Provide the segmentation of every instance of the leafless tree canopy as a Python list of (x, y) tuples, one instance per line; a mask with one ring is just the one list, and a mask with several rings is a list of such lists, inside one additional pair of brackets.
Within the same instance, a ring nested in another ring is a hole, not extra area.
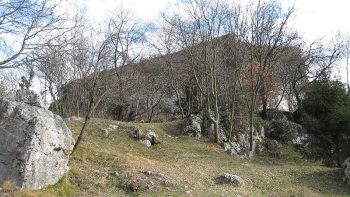
[(307, 45), (289, 23), (294, 13), (293, 6), (285, 10), (275, 1), (252, 1), (246, 6), (219, 0), (202, 0), (180, 1), (178, 8), (163, 14), (160, 20), (153, 25), (144, 23), (127, 10), (120, 8), (116, 9), (108, 20), (102, 24), (86, 24), (84, 17), (66, 18), (59, 8), (60, 2), (52, 0), (17, 0), (15, 1), (1, 1), (0, 6), (0, 45), (1, 54), (0, 69), (22, 66), (32, 67), (42, 83), (52, 110), (64, 116), (85, 116), (85, 122), (75, 148), (78, 146), (91, 117), (99, 117), (133, 121), (157, 121), (187, 117), (193, 114), (201, 114), (206, 125), (203, 134), (220, 143), (220, 135), (224, 133), (230, 141), (238, 132), (245, 132), (250, 135), (252, 151), (254, 147), (253, 137), (257, 113), (261, 114), (262, 118), (266, 118), (268, 109), (279, 108), (285, 101), (290, 112), (302, 107), (301, 102), (305, 88), (333, 68), (342, 56), (343, 44), (342, 40), (336, 40), (326, 47), (320, 40)]
[(0, 1), (0, 48), (2, 57), (0, 63), (0, 69), (9, 68), (19, 66), (21, 62), (31, 50), (36, 49), (55, 44), (55, 39), (56, 39), (72, 29), (75, 25), (74, 23), (66, 23), (69, 21), (65, 16), (66, 13), (59, 13), (58, 9), (60, 2), (52, 0), (13, 0), (9, 1)]

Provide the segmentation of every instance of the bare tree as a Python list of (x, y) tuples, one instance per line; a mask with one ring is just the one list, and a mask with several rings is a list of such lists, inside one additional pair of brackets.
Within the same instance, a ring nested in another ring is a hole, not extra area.
[(229, 14), (228, 15), (227, 4), (221, 1), (216, 1), (194, 0), (186, 4), (186, 16), (183, 18), (175, 15), (175, 19), (173, 23), (176, 27), (179, 38), (179, 42), (185, 49), (187, 62), (191, 69), (191, 73), (195, 83), (195, 87), (199, 90), (200, 94), (199, 100), (205, 111), (205, 117), (212, 123), (214, 128), (211, 134), (214, 136), (214, 142), (220, 142), (219, 131), (220, 114), (219, 113), (219, 71), (223, 64), (223, 59), (221, 58), (223, 40), (219, 38), (227, 33), (227, 26)]
[(247, 23), (248, 32), (245, 36), (241, 38), (244, 42), (249, 44), (248, 53), (249, 51), (249, 66), (246, 70), (247, 81), (249, 93), (249, 98), (245, 99), (250, 113), (250, 148), (251, 154), (254, 150), (254, 118), (259, 96), (261, 96), (261, 98), (263, 109), (263, 117), (266, 117), (267, 107), (267, 101), (265, 81), (275, 65), (276, 58), (280, 55), (282, 51), (290, 45), (297, 38), (295, 32), (289, 30), (288, 25), (289, 19), (293, 12), (293, 8), (288, 9), (285, 13), (275, 2), (266, 2), (259, 1), (255, 3), (257, 4), (249, 5), (252, 8), (248, 10), (246, 19)]
[(74, 22), (69, 21), (65, 13), (58, 11), (60, 1), (48, 0), (44, 0), (40, 1), (36, 0), (21, 0), (17, 1), (4, 1), (0, 2), (0, 48), (1, 52), (4, 57), (0, 62), (0, 69), (17, 67), (31, 50), (41, 48), (53, 44), (55, 39), (63, 35), (75, 26)]
[(298, 47), (302, 50), (293, 54), (295, 55), (291, 57), (291, 69), (292, 67), (290, 85), (296, 100), (298, 109), (302, 110), (302, 93), (305, 88), (312, 83), (317, 80), (331, 70), (342, 57), (343, 53), (342, 54), (343, 44), (343, 40), (339, 39), (334, 39), (330, 44), (330, 46), (325, 46), (319, 41), (315, 41), (309, 45), (304, 46), (302, 45)]
[[(163, 61), (165, 66), (165, 73), (167, 80), (168, 85), (176, 96), (177, 100), (177, 105), (179, 109), (181, 114), (181, 118), (184, 118), (186, 116), (182, 101), (182, 97), (181, 96), (183, 91), (185, 87), (185, 83), (188, 83), (188, 79), (189, 77), (183, 68), (183, 65), (181, 65), (181, 58), (179, 53), (176, 52), (182, 47), (178, 45), (175, 34), (176, 32), (175, 27), (170, 20), (173, 20), (173, 18), (169, 18), (163, 13), (163, 18), (157, 33), (157, 36), (151, 44), (157, 51), (160, 57)], [(190, 110), (187, 111), (190, 113)]]
[[(144, 33), (137, 22), (132, 21), (130, 16), (125, 14), (127, 13), (122, 10), (117, 11), (117, 15), (111, 18), (105, 31), (97, 31), (92, 34), (88, 40), (83, 40), (89, 42), (84, 46), (87, 46), (85, 53), (88, 61), (79, 63), (78, 65), (87, 71), (82, 79), (86, 84), (84, 88), (87, 93), (85, 95), (87, 99), (87, 107), (85, 111), (85, 121), (73, 150), (74, 153), (84, 135), (85, 130), (96, 108), (110, 91), (114, 89), (123, 88), (123, 78), (122, 76), (124, 67), (136, 60), (139, 56), (140, 52), (134, 48), (143, 38)], [(118, 84), (113, 83), (113, 79), (118, 79)], [(109, 72), (112, 67), (114, 72)], [(81, 59), (80, 55), (76, 56)], [(123, 94), (123, 90), (119, 94)]]

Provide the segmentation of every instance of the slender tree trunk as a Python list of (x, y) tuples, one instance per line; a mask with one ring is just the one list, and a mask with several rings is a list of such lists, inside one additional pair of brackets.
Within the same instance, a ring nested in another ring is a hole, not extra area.
[(181, 118), (183, 119), (185, 115), (184, 112), (183, 108), (181, 104), (181, 100), (180, 95), (177, 89), (175, 88), (173, 88), (176, 94), (178, 102), (178, 104), (181, 114)]
[(232, 138), (232, 136), (234, 125), (234, 121), (235, 111), (236, 95), (236, 84), (235, 82), (234, 87), (232, 99), (232, 105), (230, 115), (230, 124), (229, 131), (228, 136), (229, 134), (228, 138), (229, 142)]
[(265, 121), (267, 118), (267, 97), (265, 87), (263, 84), (261, 90), (262, 107), (262, 117)]
[(254, 104), (252, 103), (254, 103), (252, 99), (251, 103), (250, 116), (250, 129), (249, 127), (250, 131), (250, 151), (253, 152), (254, 150), (254, 138), (253, 140), (254, 136), (254, 112), (253, 108)]
[(297, 108), (298, 108), (295, 112), (294, 121), (298, 122), (301, 121), (301, 115), (303, 108), (302, 104), (302, 100), (301, 99), (298, 91), (294, 82), (292, 85), (293, 92), (297, 102)]
[(93, 89), (90, 98), (89, 106), (88, 107), (88, 111), (85, 117), (85, 121), (79, 135), (75, 144), (73, 150), (71, 154), (74, 154), (80, 143), (84, 136), (85, 131), (87, 126), (88, 126), (91, 116), (92, 110), (93, 112), (94, 100), (94, 89), (96, 85), (96, 82), (94, 82)]

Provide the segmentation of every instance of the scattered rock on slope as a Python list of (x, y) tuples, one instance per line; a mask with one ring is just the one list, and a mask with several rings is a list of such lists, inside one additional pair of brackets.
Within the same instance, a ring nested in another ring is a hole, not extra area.
[(174, 180), (167, 176), (161, 173), (157, 173), (149, 171), (142, 171), (138, 173), (129, 178), (127, 181), (125, 181), (123, 185), (124, 189), (128, 189), (134, 192), (138, 191), (151, 190), (155, 190), (162, 187), (165, 188), (173, 188), (177, 186), (176, 182)]
[(159, 143), (159, 139), (157, 134), (152, 130), (148, 129), (142, 129), (135, 126), (131, 126), (133, 127), (129, 127), (130, 135), (133, 138), (137, 140), (141, 143), (148, 147), (149, 147), (158, 143)]
[(119, 126), (119, 122), (115, 124), (111, 124), (106, 128), (101, 129), (101, 130), (103, 134), (103, 135), (107, 137), (108, 136), (110, 131), (117, 129)]
[(153, 131), (151, 130), (146, 130), (146, 139), (148, 139), (151, 143), (153, 145), (159, 143), (157, 134)]
[(224, 174), (219, 176), (219, 177), (216, 178), (216, 182), (219, 184), (231, 184), (236, 186), (240, 186), (243, 185), (244, 182), (242, 178), (239, 176), (232, 174), (228, 173), (224, 173)]
[(131, 126), (133, 127), (129, 127), (130, 135), (131, 137), (135, 139), (140, 140), (145, 138), (145, 134), (144, 134), (143, 130), (135, 126)]
[(140, 143), (148, 147), (151, 147), (152, 145), (150, 141), (148, 140), (140, 140)]
[(13, 181), (19, 188), (34, 189), (38, 189), (43, 188), (51, 184), (55, 184), (68, 170), (68, 165), (69, 154), (74, 145), (74, 140), (71, 132), (64, 122), (61, 117), (44, 108), (39, 96), (32, 91), (24, 90), (18, 92), (15, 100), (11, 99), (0, 99), (0, 185), (7, 181)]

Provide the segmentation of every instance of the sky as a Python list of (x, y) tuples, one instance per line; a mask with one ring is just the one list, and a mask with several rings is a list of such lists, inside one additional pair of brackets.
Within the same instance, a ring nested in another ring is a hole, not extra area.
[[(284, 8), (286, 7), (295, 5), (295, 14), (293, 20), (291, 21), (293, 26), (299, 31), (301, 36), (308, 42), (321, 38), (331, 37), (340, 31), (344, 33), (350, 32), (350, 11), (349, 13), (350, 4), (350, 0), (279, 0)], [(108, 17), (108, 14), (112, 13), (113, 9), (121, 5), (128, 9), (141, 19), (148, 21), (154, 21), (159, 17), (159, 13), (163, 11), (165, 12), (170, 7), (175, 4), (177, 0), (101, 0), (77, 0), (77, 4), (81, 7), (86, 7), (86, 14), (91, 18), (98, 21), (102, 21)], [(239, 0), (245, 2), (248, 0)]]
[[(350, 32), (350, 11), (348, 11), (350, 7), (350, 0), (276, 0), (280, 1), (281, 5), (286, 8), (294, 5), (295, 9), (294, 15), (291, 21), (291, 25), (297, 30), (307, 43), (320, 39), (329, 40), (338, 33), (340, 32), (344, 35), (348, 35)], [(66, 0), (70, 6), (68, 6), (72, 11), (76, 7), (85, 10), (86, 14), (92, 22), (102, 23), (108, 19), (112, 15), (113, 11), (122, 6), (130, 11), (138, 18), (146, 22), (155, 22), (159, 17), (161, 12), (166, 12), (176, 5), (177, 0), (73, 0)], [(334, 74), (341, 77), (344, 82), (346, 78), (345, 66), (345, 62), (341, 62)], [(239, 1), (244, 3), (250, 0), (226, 0), (235, 2)]]
[[(349, 35), (350, 31), (350, 0), (279, 0), (282, 6), (285, 8), (293, 6), (295, 7), (295, 12), (290, 24), (298, 31), (300, 36), (308, 43), (311, 43), (316, 40), (322, 39), (326, 41), (329, 41), (339, 33), (345, 35)], [(128, 9), (137, 17), (145, 21), (152, 22), (157, 20), (160, 12), (167, 12), (170, 8), (176, 4), (177, 0), (76, 0), (78, 6), (86, 9), (86, 15), (98, 22), (102, 22), (107, 19), (114, 9), (123, 5), (123, 7)], [(343, 80), (346, 78), (345, 67), (345, 63), (343, 60), (335, 71), (335, 75), (340, 76)], [(244, 3), (250, 0), (238, 0), (243, 3)], [(228, 0), (231, 1), (237, 2), (237, 0)]]

